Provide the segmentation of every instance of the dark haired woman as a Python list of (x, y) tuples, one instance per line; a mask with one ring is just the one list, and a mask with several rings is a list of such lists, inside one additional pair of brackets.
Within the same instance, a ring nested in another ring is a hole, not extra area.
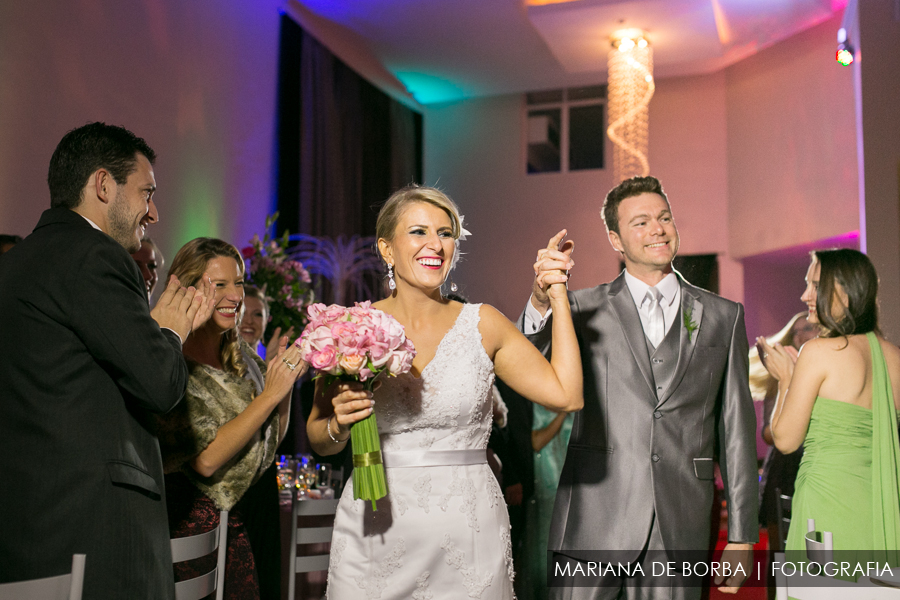
[[(809, 306), (808, 320), (822, 327), (821, 336), (806, 343), (801, 352), (758, 338), (758, 348), (769, 372), (779, 381), (779, 395), (772, 415), (771, 428), (776, 448), (788, 454), (803, 444), (805, 451), (797, 478), (786, 551), (804, 552), (808, 518), (815, 518), (816, 530), (833, 532), (834, 550), (879, 552), (900, 549), (900, 445), (898, 441), (896, 405), (900, 395), (900, 350), (879, 335), (877, 316), (877, 274), (868, 258), (856, 250), (814, 251), (807, 275), (807, 287), (801, 299)], [(875, 554), (880, 559), (896, 564), (893, 555)]]
[[(238, 250), (226, 242), (211, 238), (198, 238), (185, 245), (174, 258), (170, 273), (193, 286), (206, 273), (215, 292), (215, 309), (211, 318), (185, 341), (183, 350), (190, 372), (185, 398), (175, 409), (158, 420), (159, 439), (166, 473), (166, 495), (171, 535), (177, 537), (210, 531), (218, 525), (220, 510), (230, 510), (225, 588), (225, 599), (251, 600), (260, 596), (254, 557), (243, 523), (241, 498), (273, 462), (277, 447), (286, 430), (293, 384), (307, 369), (295, 347), (286, 348), (287, 337), (282, 337), (277, 353), (266, 366), (240, 335), (238, 326), (243, 305), (244, 262)], [(180, 581), (209, 570), (199, 560), (191, 563), (179, 563), (175, 573)]]

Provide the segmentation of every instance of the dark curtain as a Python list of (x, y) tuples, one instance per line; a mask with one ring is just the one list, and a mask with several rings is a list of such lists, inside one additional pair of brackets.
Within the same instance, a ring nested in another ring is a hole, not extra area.
[(395, 190), (412, 182), (420, 182), (422, 175), (422, 116), (393, 99), (364, 79), (339, 59), (288, 16), (281, 16), (278, 105), (277, 189), (279, 217), (276, 230), (324, 236), (374, 235), (378, 207)]

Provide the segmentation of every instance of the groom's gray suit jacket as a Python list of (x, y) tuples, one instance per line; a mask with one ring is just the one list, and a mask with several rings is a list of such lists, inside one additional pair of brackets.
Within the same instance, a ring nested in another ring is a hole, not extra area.
[[(718, 460), (725, 484), (729, 510), (728, 541), (755, 542), (758, 538), (757, 506), (758, 488), (754, 409), (748, 386), (748, 349), (742, 306), (689, 284), (680, 276), (682, 311), (669, 333), (674, 369), (656, 375), (637, 309), (622, 274), (611, 283), (568, 293), (582, 355), (585, 407), (576, 415), (557, 495), (549, 539), (549, 550), (585, 560), (597, 559), (584, 551), (622, 550), (626, 560), (635, 559), (646, 543), (655, 514), (666, 550), (704, 550), (708, 547), (714, 486), (714, 459)], [(551, 326), (527, 337), (548, 356), (550, 350)], [(524, 326), (524, 312), (518, 327)]]

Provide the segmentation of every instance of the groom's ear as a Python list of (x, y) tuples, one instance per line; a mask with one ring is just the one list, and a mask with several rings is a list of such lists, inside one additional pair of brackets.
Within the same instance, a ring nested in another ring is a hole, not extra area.
[(614, 231), (608, 231), (608, 237), (609, 241), (613, 248), (618, 252), (623, 252), (623, 249), (619, 235)]

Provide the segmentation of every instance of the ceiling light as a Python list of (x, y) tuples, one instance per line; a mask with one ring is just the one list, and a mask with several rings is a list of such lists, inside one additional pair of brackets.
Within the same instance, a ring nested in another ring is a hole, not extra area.
[(638, 29), (618, 30), (611, 38), (613, 49), (608, 56), (608, 100), (609, 122), (607, 134), (614, 145), (613, 160), (613, 174), (616, 182), (635, 176), (645, 176), (649, 174), (648, 147), (648, 131), (649, 103), (655, 91), (655, 85), (652, 74), (652, 50), (644, 32)]

